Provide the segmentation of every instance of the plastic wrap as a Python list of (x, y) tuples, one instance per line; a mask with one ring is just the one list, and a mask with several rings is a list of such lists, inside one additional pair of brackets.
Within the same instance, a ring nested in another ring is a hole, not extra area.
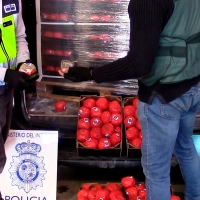
[(30, 116), (32, 115), (43, 116), (67, 116), (71, 115), (75, 117), (77, 116), (79, 103), (77, 102), (70, 101), (66, 101), (66, 110), (62, 112), (57, 112), (54, 105), (57, 100), (56, 99), (42, 98), (37, 97), (35, 94), (29, 93), (31, 94), (26, 94), (26, 105), (27, 111)]
[[(129, 49), (129, 36), (130, 28), (128, 12), (128, 8), (129, 0), (59, 0), (40, 0), (40, 2), (35, 2), (38, 9), (37, 15), (38, 55), (38, 61), (40, 80), (47, 78), (56, 80), (58, 83), (61, 78), (58, 72), (62, 60), (76, 61), (80, 67), (99, 67), (126, 56)], [(94, 82), (73, 83), (72, 88), (82, 90), (86, 90), (90, 91), (90, 86), (109, 87), (116, 88), (115, 93), (124, 94), (129, 93), (133, 95), (137, 94), (137, 80), (128, 80), (126, 81), (121, 81), (108, 83), (98, 84)], [(61, 86), (69, 88), (70, 82), (66, 79)]]
[(110, 1), (89, 0), (85, 1), (81, 0), (74, 1), (55, 1), (43, 0), (40, 5), (41, 9), (41, 21), (46, 22), (65, 22), (86, 23), (88, 22), (93, 23), (97, 23), (101, 22), (108, 23), (120, 23), (129, 22), (129, 19), (127, 14), (127, 10), (129, 1), (121, 1), (119, 2), (110, 0)]
[(128, 24), (122, 25), (92, 25), (67, 25), (63, 26), (47, 25), (42, 25), (42, 59), (43, 73), (47, 75), (58, 75), (56, 73), (59, 66), (60, 66), (61, 60), (66, 60), (77, 61), (79, 66), (86, 67), (98, 67), (113, 61), (119, 58), (124, 57), (127, 53), (129, 45), (129, 28)]

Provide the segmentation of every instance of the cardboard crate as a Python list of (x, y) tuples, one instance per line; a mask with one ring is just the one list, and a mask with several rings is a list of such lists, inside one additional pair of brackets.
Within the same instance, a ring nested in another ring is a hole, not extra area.
[[(127, 129), (124, 124), (124, 129), (126, 141), (127, 155), (127, 157), (132, 158), (140, 158), (141, 156), (141, 148), (137, 148), (133, 146), (133, 145), (129, 143), (126, 137), (126, 131)], [(133, 100), (138, 97), (136, 96), (134, 97), (128, 97), (123, 99), (123, 108), (128, 105), (132, 105)]]
[[(120, 157), (122, 152), (122, 139), (121, 142), (119, 144), (114, 147), (111, 147), (107, 149), (94, 149), (85, 147), (82, 143), (78, 142), (78, 140), (76, 140), (76, 143), (77, 155), (84, 156), (97, 156), (114, 157)], [(96, 100), (101, 97), (105, 97), (110, 102), (115, 100), (119, 102), (122, 107), (122, 98), (119, 96), (99, 96), (93, 95), (91, 96), (81, 96), (80, 104), (79, 107), (82, 106), (83, 101), (89, 98), (94, 98), (92, 99)], [(121, 126), (121, 135), (122, 133), (122, 124)], [(77, 129), (78, 131), (78, 127), (77, 125)]]

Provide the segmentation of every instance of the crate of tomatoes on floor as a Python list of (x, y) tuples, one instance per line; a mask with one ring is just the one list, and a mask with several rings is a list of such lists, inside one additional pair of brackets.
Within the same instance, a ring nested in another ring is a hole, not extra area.
[(138, 97), (127, 97), (129, 98), (125, 98), (123, 102), (123, 108), (124, 124), (126, 141), (127, 151), (127, 156), (130, 157), (141, 157), (141, 152), (142, 136), (142, 132), (139, 120), (138, 119), (137, 113), (138, 101)]
[[(124, 176), (126, 177), (122, 177), (121, 181), (119, 183), (115, 182), (109, 182), (105, 184), (95, 183), (85, 183), (81, 185), (80, 189), (77, 194), (77, 200), (147, 200), (147, 196), (146, 187), (144, 182), (139, 182), (133, 177), (135, 176)], [(171, 199), (169, 200), (182, 200), (177, 195), (173, 193), (173, 190), (171, 190)]]
[(117, 157), (121, 156), (122, 146), (122, 121), (123, 123), (121, 97), (115, 96), (82, 96), (80, 102), (78, 110), (78, 120), (76, 138), (77, 139), (76, 146), (78, 155), (86, 156), (90, 155), (95, 156), (108, 156)]
[(104, 184), (96, 183), (86, 183), (82, 184), (78, 193), (77, 194), (77, 200), (126, 200), (124, 192), (122, 187), (120, 183), (111, 182), (109, 183)]

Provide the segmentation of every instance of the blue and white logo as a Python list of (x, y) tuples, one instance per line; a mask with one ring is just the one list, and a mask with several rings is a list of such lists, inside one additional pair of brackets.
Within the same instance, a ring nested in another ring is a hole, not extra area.
[(9, 5), (5, 5), (4, 8), (5, 13), (7, 13), (11, 12), (16, 11), (16, 5), (14, 4), (7, 4)]
[(11, 162), (11, 166), (8, 171), (10, 172), (12, 181), (12, 186), (18, 186), (19, 189), (23, 189), (28, 194), (30, 190), (34, 189), (35, 191), (38, 186), (42, 187), (43, 185), (42, 181), (45, 179), (44, 176), (47, 172), (47, 171), (44, 167), (45, 164), (43, 162), (44, 158), (42, 157), (38, 157), (37, 155), (41, 150), (42, 149), (40, 145), (35, 143), (30, 143), (30, 141), (26, 141), (28, 142), (18, 143), (15, 147), (16, 150), (19, 154), (19, 156), (12, 156), (13, 160), (13, 162)]

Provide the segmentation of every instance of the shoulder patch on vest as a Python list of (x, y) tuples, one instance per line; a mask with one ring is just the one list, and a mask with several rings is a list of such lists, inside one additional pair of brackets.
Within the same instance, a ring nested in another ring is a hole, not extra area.
[(19, 1), (17, 0), (6, 0), (2, 2), (3, 4), (3, 9), (2, 11), (3, 17), (9, 16), (10, 15), (19, 13)]

